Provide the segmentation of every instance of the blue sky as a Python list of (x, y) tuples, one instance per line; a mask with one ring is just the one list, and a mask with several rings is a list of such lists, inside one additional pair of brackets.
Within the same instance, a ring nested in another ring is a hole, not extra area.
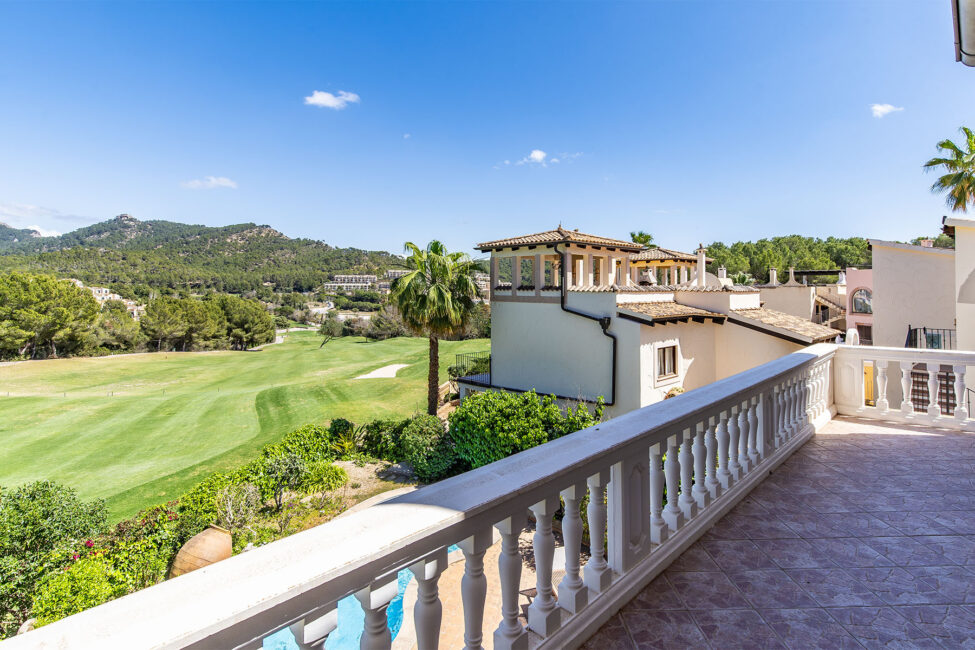
[[(956, 136), (959, 125), (974, 122), (975, 70), (954, 62), (950, 9), (947, 0), (843, 2), (448, 3), (144, 3), (0, 4), (0, 221), (64, 231), (127, 211), (137, 217), (216, 225), (252, 221), (335, 245), (401, 251), (403, 241), (439, 238), (464, 251), (479, 241), (547, 229), (558, 225), (624, 238), (633, 228), (651, 231), (661, 245), (691, 250), (699, 241), (751, 239), (791, 233), (902, 239), (936, 232), (945, 209), (920, 168), (940, 138)], [(897, 108), (875, 118), (872, 104)]]

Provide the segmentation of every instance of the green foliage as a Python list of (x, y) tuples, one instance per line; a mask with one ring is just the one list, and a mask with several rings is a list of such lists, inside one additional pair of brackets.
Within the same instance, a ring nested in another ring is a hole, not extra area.
[(276, 510), (281, 510), (285, 493), (298, 490), (304, 481), (308, 466), (304, 459), (296, 453), (279, 453), (271, 455), (266, 455), (252, 464), (254, 473), (256, 479), (255, 483), (261, 491), (262, 499), (270, 498), (274, 500)]
[(331, 458), (331, 445), (332, 433), (330, 429), (319, 425), (305, 425), (285, 435), (275, 446), (283, 452), (296, 454), (309, 463)]
[(644, 231), (640, 230), (630, 232), (631, 241), (635, 243), (643, 245), (646, 248), (657, 248), (653, 243), (653, 235)]
[(941, 233), (936, 236), (929, 237), (925, 236), (915, 238), (909, 243), (916, 245), (921, 245), (921, 241), (927, 239), (931, 239), (935, 248), (953, 249), (955, 246), (955, 242), (954, 238), (943, 233)]
[(735, 285), (739, 285), (746, 286), (755, 284), (755, 279), (748, 273), (744, 272), (740, 272), (729, 275), (728, 277)]
[(331, 497), (332, 492), (347, 484), (348, 480), (348, 473), (342, 468), (325, 461), (320, 461), (310, 466), (305, 479), (304, 488), (308, 491), (319, 494), (318, 507), (324, 509)]
[(182, 224), (164, 221), (139, 221), (129, 216), (92, 225), (58, 237), (36, 238), (0, 229), (0, 269), (39, 270), (54, 273), (68, 273), (94, 286), (139, 286), (136, 295), (146, 299), (152, 289), (212, 289), (233, 294), (261, 289), (264, 282), (272, 283), (278, 291), (312, 291), (335, 273), (377, 273), (393, 266), (394, 258), (388, 253), (345, 248), (333, 248), (321, 242), (305, 239), (289, 239), (271, 228), (250, 223), (219, 227)]
[(320, 347), (323, 347), (334, 338), (339, 337), (343, 335), (343, 326), (341, 322), (330, 313), (328, 317), (323, 321), (318, 331), (323, 340)]
[(932, 192), (945, 194), (946, 205), (954, 211), (967, 212), (967, 208), (975, 202), (975, 132), (963, 126), (959, 129), (965, 137), (963, 148), (948, 139), (938, 142), (936, 147), (942, 156), (932, 158), (923, 165), (925, 171), (939, 169), (945, 173), (937, 179), (931, 188)]
[(365, 425), (362, 444), (365, 453), (374, 457), (395, 462), (401, 459), (403, 454), (401, 444), (402, 431), (412, 420), (408, 419), (383, 419), (375, 420)]
[(355, 456), (362, 450), (365, 436), (365, 428), (353, 426), (347, 427), (337, 427), (331, 432), (332, 436), (332, 452), (338, 457), (346, 460)]
[(449, 475), (456, 464), (457, 459), (452, 441), (446, 433), (442, 422), (436, 416), (426, 415), (418, 415), (411, 419), (402, 431), (401, 444), (404, 460), (410, 463), (419, 478), (424, 481), (436, 481)]
[(216, 494), (216, 502), (217, 520), (219, 525), (233, 532), (245, 527), (252, 522), (261, 506), (261, 494), (257, 487), (250, 483), (236, 483), (223, 488)]
[(13, 634), (22, 622), (30, 617), (32, 599), (38, 585), (45, 575), (63, 565), (72, 548), (103, 531), (106, 525), (106, 510), (102, 501), (82, 502), (73, 490), (49, 481), (37, 481), (6, 492), (0, 492), (0, 638)]
[(231, 484), (231, 477), (226, 474), (216, 473), (207, 477), (178, 499), (178, 510), (182, 534), (186, 539), (201, 531), (211, 524), (215, 523), (217, 519), (216, 496), (219, 491)]
[(72, 353), (90, 343), (90, 330), (98, 314), (98, 305), (91, 293), (66, 280), (59, 280), (51, 276), (14, 272), (0, 274), (0, 358), (33, 358)]
[(724, 265), (730, 274), (745, 273), (764, 282), (768, 280), (768, 268), (773, 267), (780, 271), (780, 280), (784, 277), (782, 272), (790, 266), (799, 269), (838, 269), (868, 265), (871, 259), (867, 240), (855, 237), (845, 239), (832, 237), (823, 239), (792, 235), (759, 240), (755, 242), (737, 242), (729, 246), (717, 241), (707, 247), (709, 257), (713, 258), (712, 270)]
[(540, 397), (533, 391), (519, 394), (491, 391), (485, 391), (467, 397), (450, 416), (450, 437), (454, 440), (456, 455), (468, 466), (474, 469), (594, 424), (601, 419), (603, 408), (600, 400), (592, 414), (583, 403), (563, 413), (553, 396)]

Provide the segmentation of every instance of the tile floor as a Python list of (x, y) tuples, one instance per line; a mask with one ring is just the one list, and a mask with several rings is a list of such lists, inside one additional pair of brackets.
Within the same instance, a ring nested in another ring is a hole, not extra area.
[(768, 478), (609, 621), (583, 646), (588, 650), (632, 650), (636, 648), (975, 648), (975, 434), (837, 417)]

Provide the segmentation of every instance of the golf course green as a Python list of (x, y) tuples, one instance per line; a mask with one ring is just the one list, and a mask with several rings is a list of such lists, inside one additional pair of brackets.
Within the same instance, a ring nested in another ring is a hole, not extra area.
[[(157, 353), (0, 364), (0, 486), (8, 488), (33, 480), (50, 479), (75, 488), (83, 498), (104, 497), (114, 518), (129, 516), (143, 507), (173, 499), (210, 472), (231, 468), (253, 459), (262, 446), (303, 425), (343, 417), (359, 423), (382, 417), (404, 417), (426, 409), (427, 339), (407, 337), (374, 342), (358, 337), (337, 338), (320, 348), (321, 338), (313, 332), (290, 332), (282, 343), (247, 352)], [(489, 340), (441, 341), (441, 382), (456, 353), (488, 350)], [(354, 378), (391, 364), (408, 364), (392, 378), (360, 379)]]

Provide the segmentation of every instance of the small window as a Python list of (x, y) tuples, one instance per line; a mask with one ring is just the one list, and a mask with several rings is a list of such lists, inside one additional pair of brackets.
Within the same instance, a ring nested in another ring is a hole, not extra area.
[(870, 290), (866, 289), (857, 289), (852, 296), (853, 313), (872, 314), (872, 294)]
[(672, 377), (677, 375), (677, 345), (664, 346), (657, 349), (657, 379)]

